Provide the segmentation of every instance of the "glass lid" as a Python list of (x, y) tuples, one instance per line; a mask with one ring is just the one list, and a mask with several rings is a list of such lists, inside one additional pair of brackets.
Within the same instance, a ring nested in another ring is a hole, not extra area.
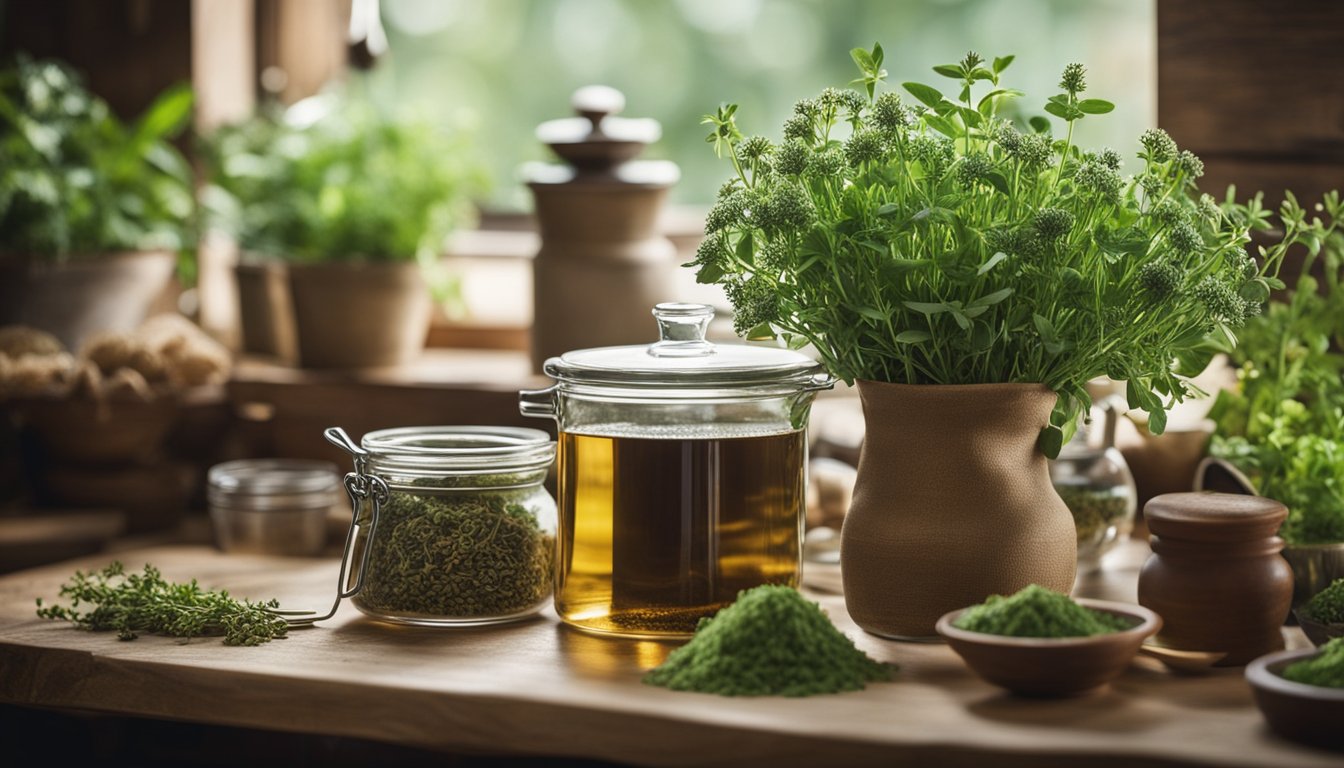
[(816, 361), (800, 353), (782, 348), (736, 344), (714, 344), (705, 339), (705, 333), (715, 311), (709, 305), (686, 303), (660, 303), (653, 308), (660, 339), (648, 345), (605, 347), (571, 351), (545, 362), (544, 372), (562, 382), (631, 385), (643, 387), (682, 387), (774, 385), (809, 386), (821, 385), (820, 377), (832, 382)]

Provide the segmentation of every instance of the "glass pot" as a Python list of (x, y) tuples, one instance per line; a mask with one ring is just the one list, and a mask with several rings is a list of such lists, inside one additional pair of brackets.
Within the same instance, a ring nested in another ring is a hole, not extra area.
[(1114, 403), (1108, 403), (1103, 408), (1102, 439), (1096, 443), (1091, 440), (1088, 425), (1081, 425), (1074, 438), (1063, 447), (1058, 458), (1050, 462), (1050, 472), (1053, 485), (1072, 513), (1077, 531), (1078, 563), (1080, 573), (1100, 569), (1101, 558), (1118, 544), (1132, 529), (1137, 509), (1137, 491), (1134, 478), (1122, 454), (1115, 446), (1115, 433), (1118, 410)]
[(835, 380), (804, 354), (773, 347), (717, 345), (704, 340), (714, 310), (708, 305), (668, 303), (653, 308), (661, 339), (653, 344), (576, 350), (547, 361), (543, 370), (558, 382), (547, 389), (520, 393), (522, 414), (555, 419), (559, 429), (558, 472), (560, 519), (557, 541), (555, 607), (562, 621), (587, 631), (642, 637), (691, 635), (699, 621), (733, 601), (741, 590), (767, 583), (797, 585), (799, 580), (807, 450), (805, 428), (814, 393), (832, 387)]
[(344, 480), (355, 508), (340, 584), (340, 597), (348, 597), (366, 614), (385, 621), (421, 625), (481, 625), (517, 620), (537, 613), (552, 593), (557, 505), (542, 484), (554, 459), (554, 442), (541, 430), (505, 427), (409, 427), (366, 433), (357, 447), (340, 429), (328, 430), (328, 439), (354, 455), (355, 470)]

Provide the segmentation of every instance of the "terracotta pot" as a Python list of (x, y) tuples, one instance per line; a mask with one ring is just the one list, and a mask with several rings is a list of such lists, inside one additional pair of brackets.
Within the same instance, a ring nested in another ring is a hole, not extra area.
[(1163, 494), (1147, 503), (1146, 510), (1153, 553), (1141, 569), (1138, 585), (1138, 602), (1162, 615), (1165, 623), (1156, 642), (1173, 650), (1226, 653), (1217, 666), (1240, 666), (1263, 654), (1283, 649), (1284, 642), (1280, 629), (1289, 612), (1294, 584), (1292, 569), (1280, 554), (1284, 542), (1275, 535), (1288, 512), (1278, 501), (1255, 496), (1204, 492)]
[(154, 302), (164, 291), (173, 273), (176, 255), (165, 251), (120, 253), (71, 259), (59, 264), (24, 257), (0, 259), (0, 325), (25, 324), (53, 333), (71, 352), (77, 352), (87, 337), (98, 331), (131, 331), (143, 321)]
[(276, 261), (256, 260), (241, 263), (235, 266), (235, 275), (238, 287), (243, 352), (272, 356), (291, 363), (297, 361), (297, 342), (295, 338), (294, 312), (290, 294), (286, 264)]
[(433, 304), (417, 263), (412, 262), (292, 264), (288, 268), (301, 366), (311, 368), (353, 368), (396, 365), (410, 362), (424, 349)]
[(1051, 484), (1046, 457), (1036, 448), (1039, 432), (1047, 423), (1056, 395), (1037, 384), (911, 385), (858, 381), (867, 427), (852, 504), (842, 530), (841, 563), (847, 609), (856, 623), (868, 632), (892, 638), (931, 638), (938, 618), (951, 611), (982, 602), (991, 594), (1011, 594), (1032, 583), (1067, 594), (1073, 586), (1076, 563), (1076, 536), (1072, 515)]

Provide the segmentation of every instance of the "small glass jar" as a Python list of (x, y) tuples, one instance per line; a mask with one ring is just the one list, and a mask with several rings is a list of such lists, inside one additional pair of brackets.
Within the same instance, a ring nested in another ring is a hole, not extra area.
[(293, 556), (310, 556), (320, 554), (326, 546), (328, 514), (340, 501), (340, 480), (335, 466), (329, 462), (283, 459), (251, 459), (226, 462), (211, 467), (207, 475), (207, 500), (217, 545), (225, 552)]
[(552, 595), (556, 504), (542, 484), (555, 457), (554, 442), (541, 430), (503, 427), (412, 427), (376, 431), (364, 435), (360, 446), (368, 453), (362, 470), (386, 485), (387, 492), (373, 520), (365, 509), (356, 517), (372, 524), (359, 526), (361, 538), (354, 543), (363, 561), (362, 582), (352, 601), (366, 614), (385, 621), (419, 625), (483, 625), (522, 619), (539, 611)]
[(1099, 570), (1102, 557), (1116, 546), (1132, 529), (1137, 509), (1137, 490), (1133, 476), (1122, 454), (1113, 444), (1118, 409), (1109, 403), (1103, 409), (1104, 416), (1101, 441), (1093, 442), (1087, 425), (1081, 426), (1073, 439), (1063, 447), (1058, 458), (1049, 464), (1052, 484), (1074, 516), (1077, 533), (1078, 563), (1080, 573)]

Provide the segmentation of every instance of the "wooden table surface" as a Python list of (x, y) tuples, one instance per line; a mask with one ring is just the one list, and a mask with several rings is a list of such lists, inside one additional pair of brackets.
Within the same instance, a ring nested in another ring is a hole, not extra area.
[[(1344, 758), (1279, 741), (1267, 731), (1238, 669), (1202, 676), (1177, 676), (1142, 658), (1111, 688), (1083, 698), (1059, 701), (1019, 700), (977, 679), (946, 646), (889, 642), (863, 633), (849, 620), (839, 595), (813, 591), (837, 625), (873, 657), (901, 665), (895, 681), (852, 693), (799, 699), (736, 699), (669, 691), (640, 684), (641, 673), (665, 659), (670, 644), (594, 637), (566, 629), (548, 611), (536, 619), (504, 627), (458, 630), (393, 627), (368, 620), (347, 604), (330, 622), (257, 648), (224, 647), (217, 638), (181, 642), (147, 635), (132, 643), (33, 617), (34, 597), (52, 598), (72, 570), (105, 565), (106, 554), (0, 577), (0, 702), (315, 734), (342, 735), (445, 751), (574, 756), (648, 765), (709, 765), (788, 764), (1092, 765), (1340, 766)], [(156, 563), (170, 579), (198, 578), (203, 585), (254, 598), (278, 597), (285, 606), (325, 608), (335, 587), (336, 561), (224, 555), (206, 547), (162, 546), (117, 554), (130, 567)], [(1131, 593), (1140, 544), (1116, 560), (1109, 576), (1085, 583), (1080, 591), (1120, 598)], [(809, 584), (825, 589), (836, 582), (834, 570), (810, 565)], [(1287, 631), (1290, 646), (1306, 642), (1295, 628)]]

